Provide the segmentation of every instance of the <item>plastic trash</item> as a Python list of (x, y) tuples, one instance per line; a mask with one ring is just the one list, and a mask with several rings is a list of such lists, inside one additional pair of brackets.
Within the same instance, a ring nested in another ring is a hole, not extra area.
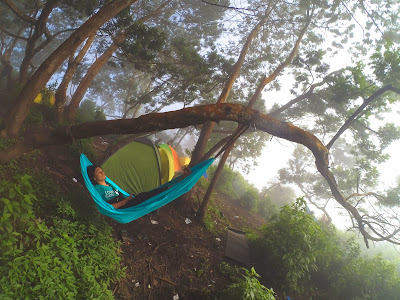
[(186, 224), (189, 224), (193, 222), (188, 218), (186, 218), (185, 221)]
[(173, 297), (173, 300), (179, 300), (179, 295), (175, 293)]
[(150, 220), (151, 224), (157, 224), (159, 223), (155, 220)]
[(220, 238), (216, 238), (216, 241), (221, 242), (221, 239)]
[(132, 237), (130, 235), (126, 230), (121, 230), (121, 237), (123, 242), (128, 245), (132, 242), (134, 241)]
[(72, 179), (76, 184), (78, 182), (76, 178), (72, 178)]
[(135, 287), (139, 287), (140, 286), (139, 282), (136, 282), (135, 285)]

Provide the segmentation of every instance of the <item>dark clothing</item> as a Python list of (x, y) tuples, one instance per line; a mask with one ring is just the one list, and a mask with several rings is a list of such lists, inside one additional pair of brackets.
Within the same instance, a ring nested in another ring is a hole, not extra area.
[[(120, 209), (124, 209), (130, 207), (135, 206), (147, 200), (168, 189), (168, 187), (159, 187), (161, 188), (157, 188), (150, 191), (140, 193), (130, 200), (124, 205), (118, 208)], [(125, 199), (125, 198), (122, 193), (120, 193), (112, 187), (110, 186), (100, 186), (101, 188), (97, 187), (100, 185), (96, 185), (96, 189), (104, 200), (108, 202), (110, 204), (114, 204)], [(106, 194), (109, 195), (111, 194), (110, 190), (113, 190), (115, 195), (118, 195), (107, 199)]]
[(157, 188), (150, 191), (140, 193), (137, 195), (131, 200), (120, 208), (121, 209), (122, 209), (134, 206), (144, 202), (145, 201), (151, 198), (168, 189), (168, 187), (164, 187)]

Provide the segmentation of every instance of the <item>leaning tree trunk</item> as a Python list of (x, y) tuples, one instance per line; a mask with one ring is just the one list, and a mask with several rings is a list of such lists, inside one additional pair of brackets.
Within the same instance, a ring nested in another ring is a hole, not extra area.
[(226, 161), (230, 153), (234, 146), (234, 143), (231, 143), (223, 154), (220, 160), (221, 161), (218, 165), (213, 177), (207, 190), (205, 194), (202, 202), (197, 212), (196, 217), (200, 221), (204, 220), (205, 215), (207, 206), (215, 187), (222, 172)]
[[(258, 129), (270, 134), (305, 146), (313, 153), (317, 169), (327, 182), (336, 201), (347, 210), (355, 220), (354, 226), (358, 228), (367, 242), (367, 239), (378, 241), (386, 240), (400, 245), (396, 236), (400, 231), (396, 226), (391, 233), (385, 227), (384, 232), (379, 232), (382, 228), (382, 224), (376, 224), (374, 217), (361, 216), (358, 210), (343, 196), (329, 167), (329, 152), (319, 139), (312, 134), (293, 125), (276, 119), (252, 109), (239, 105), (225, 103), (192, 107), (170, 112), (144, 115), (136, 119), (128, 119), (108, 121), (99, 121), (91, 122), (59, 128), (42, 128), (38, 131), (30, 134), (23, 140), (19, 140), (12, 146), (4, 150), (0, 150), (0, 164), (16, 158), (14, 151), (25, 148), (25, 150), (34, 149), (48, 145), (71, 143), (74, 139), (78, 139), (107, 134), (136, 134), (184, 127), (203, 124), (208, 121), (234, 121), (244, 125), (251, 125)], [(397, 94), (400, 90), (392, 89)], [(367, 231), (367, 227), (372, 231)]]
[[(268, 18), (271, 11), (270, 1), (265, 14), (265, 15), (260, 22), (258, 22), (248, 36), (245, 43), (242, 48), (241, 52), (238, 59), (232, 69), (229, 75), (227, 80), (224, 85), (223, 89), (218, 99), (217, 104), (224, 103), (227, 99), (229, 95), (234, 83), (239, 75), (245, 58), (254, 39), (255, 38), (265, 22)], [(191, 161), (189, 166), (191, 167), (199, 163), (204, 153), (210, 136), (215, 124), (214, 122), (208, 122), (203, 125), (198, 139), (192, 154)], [(191, 192), (190, 192), (183, 196), (181, 201), (178, 203), (182, 205), (184, 212), (187, 212), (188, 203), (191, 197)]]
[[(233, 85), (240, 73), (241, 68), (244, 62), (244, 60), (253, 41), (267, 19), (269, 15), (270, 11), (270, 7), (268, 7), (266, 12), (266, 16), (258, 23), (256, 25), (248, 36), (245, 43), (242, 48), (241, 52), (238, 59), (232, 69), (220, 95), (217, 103), (224, 103), (227, 99), (233, 86)], [(192, 154), (190, 166), (193, 166), (200, 162), (201, 158), (204, 153), (210, 136), (212, 131), (215, 124), (214, 122), (210, 122), (203, 125), (201, 130), (199, 138), (195, 146), (194, 150)]]
[(76, 51), (77, 47), (89, 36), (97, 31), (102, 25), (113, 17), (122, 10), (137, 0), (115, 0), (107, 3), (93, 16), (88, 20), (59, 46), (39, 67), (27, 82), (17, 97), (14, 105), (10, 112), (8, 117), (5, 121), (6, 128), (0, 132), (0, 137), (13, 137), (17, 136), (28, 114), (36, 96), (63, 62), (67, 59), (70, 54)]
[(0, 79), (1, 81), (3, 77), (4, 78), (5, 86), (6, 91), (11, 91), (11, 90), (15, 84), (13, 81), (12, 75), (13, 67), (10, 61), (11, 55), (18, 42), (20, 38), (19, 36), (23, 30), (25, 26), (21, 26), (17, 32), (13, 37), (13, 41), (9, 43), (7, 47), (4, 48), (0, 54), (1, 63), (2, 67), (0, 67)]
[[(122, 29), (115, 38), (113, 42), (110, 46), (90, 67), (84, 77), (81, 81), (72, 98), (70, 103), (67, 108), (66, 113), (66, 118), (69, 123), (74, 123), (79, 106), (87, 90), (91, 84), (98, 73), (109, 60), (118, 48), (121, 43), (125, 40), (126, 36), (126, 32)], [(173, 0), (168, 0), (153, 11), (147, 15), (137, 20), (139, 22), (145, 22), (153, 17), (158, 15), (163, 12), (163, 8), (164, 8)]]
[(34, 29), (32, 36), (28, 39), (25, 50), (25, 54), (21, 64), (20, 71), (20, 82), (23, 83), (27, 80), (30, 66), (33, 58), (35, 54), (36, 43), (41, 37), (47, 29), (47, 22), (49, 16), (60, 0), (48, 0), (45, 4), (38, 19), (35, 20)]
[[(291, 52), (286, 60), (278, 66), (270, 76), (264, 76), (261, 81), (252, 97), (249, 102), (247, 106), (252, 109), (255, 103), (260, 96), (262, 91), (266, 85), (276, 79), (283, 69), (288, 66), (295, 56), (298, 50), (301, 41), (311, 21), (311, 17), (308, 17), (308, 21), (301, 31), (297, 40)], [(208, 204), (214, 188), (222, 172), (224, 166), (229, 155), (235, 144), (234, 140), (228, 147), (225, 151), (219, 162), (216, 172), (215, 172), (211, 183), (209, 186), (198, 211), (197, 216), (198, 220), (203, 221), (205, 215), (205, 211)], [(242, 130), (243, 126), (239, 125), (234, 135)]]
[(92, 64), (83, 78), (80, 82), (72, 98), (70, 103), (67, 108), (66, 118), (69, 123), (74, 123), (79, 106), (81, 101), (90, 85), (93, 81), (95, 77), (112, 55), (118, 48), (117, 42), (113, 42), (109, 48)]
[(69, 85), (76, 70), (89, 49), (95, 37), (95, 34), (92, 34), (87, 40), (85, 44), (80, 51), (77, 56), (73, 60), (69, 62), (67, 70), (64, 75), (63, 79), (58, 88), (55, 94), (55, 118), (57, 122), (61, 123), (63, 120), (64, 111), (64, 107), (66, 103), (67, 97), (67, 90)]

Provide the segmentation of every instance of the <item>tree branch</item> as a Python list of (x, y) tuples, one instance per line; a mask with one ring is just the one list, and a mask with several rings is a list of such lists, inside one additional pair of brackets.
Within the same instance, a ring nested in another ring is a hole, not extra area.
[[(39, 52), (53, 40), (56, 36), (70, 31), (74, 31), (78, 29), (76, 28), (73, 28), (64, 30), (58, 32), (53, 35), (49, 34), (51, 33), (46, 34), (47, 39), (43, 42), (34, 50), (34, 54), (37, 54)], [(46, 31), (47, 33), (47, 30)]]
[(13, 1), (9, 0), (1, 0), (1, 2), (2, 2), (13, 11), (15, 15), (26, 22), (31, 23), (29, 24), (35, 25), (37, 22), (37, 20), (24, 13), (22, 10), (17, 7)]
[(311, 13), (311, 14), (307, 16), (307, 20), (306, 23), (300, 32), (300, 33), (295, 43), (291, 52), (285, 61), (280, 64), (274, 71), (273, 73), (268, 76), (264, 76), (264, 77), (259, 84), (255, 92), (249, 102), (249, 107), (252, 107), (257, 99), (260, 97), (261, 93), (266, 85), (276, 79), (276, 78), (281, 72), (281, 71), (289, 65), (295, 56), (297, 52), (303, 37), (307, 30), (312, 18), (313, 13)]
[(192, 107), (164, 113), (152, 113), (133, 119), (128, 119), (91, 122), (53, 129), (49, 128), (43, 128), (28, 133), (24, 140), (17, 142), (14, 146), (0, 152), (0, 162), (4, 163), (13, 158), (12, 154), (15, 148), (32, 149), (49, 145), (70, 143), (76, 139), (108, 134), (137, 134), (186, 127), (192, 125), (199, 125), (211, 121), (216, 122), (224, 120), (251, 126), (275, 136), (292, 142), (302, 144), (314, 154), (316, 167), (327, 182), (336, 201), (347, 210), (356, 221), (358, 227), (368, 247), (368, 240), (379, 241), (386, 240), (392, 243), (400, 244), (394, 237), (400, 229), (396, 229), (386, 237), (378, 233), (374, 236), (367, 231), (366, 226), (371, 229), (371, 225), (361, 216), (357, 209), (348, 202), (341, 192), (334, 176), (329, 167), (328, 150), (319, 139), (309, 132), (286, 122), (283, 122), (244, 106), (226, 103)]
[(10, 32), (0, 25), (0, 31), (1, 31), (10, 36), (15, 38), (27, 41), (28, 39), (28, 38), (14, 34)]
[(400, 90), (396, 88), (392, 87), (392, 85), (388, 85), (386, 86), (381, 88), (374, 92), (368, 99), (364, 100), (363, 104), (350, 116), (339, 130), (331, 140), (326, 146), (329, 150), (331, 148), (334, 143), (343, 133), (345, 131), (350, 127), (355, 118), (362, 114), (364, 110), (370, 103), (383, 94), (387, 91), (392, 91), (397, 93), (400, 94)]
[(325, 84), (329, 78), (338, 73), (342, 72), (344, 70), (342, 69), (333, 72), (324, 77), (322, 81), (318, 83), (313, 84), (309, 87), (308, 91), (298, 96), (274, 111), (273, 111), (267, 115), (269, 115), (273, 117), (275, 117), (285, 110), (303, 100), (308, 98), (314, 92), (315, 88), (319, 87)]

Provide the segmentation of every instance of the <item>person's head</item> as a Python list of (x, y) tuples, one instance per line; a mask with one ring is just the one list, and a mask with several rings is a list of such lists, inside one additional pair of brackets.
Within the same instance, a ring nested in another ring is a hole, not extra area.
[(87, 167), (87, 172), (88, 176), (94, 186), (95, 185), (99, 182), (97, 181), (105, 180), (106, 176), (104, 172), (100, 166), (96, 165), (92, 165)]

